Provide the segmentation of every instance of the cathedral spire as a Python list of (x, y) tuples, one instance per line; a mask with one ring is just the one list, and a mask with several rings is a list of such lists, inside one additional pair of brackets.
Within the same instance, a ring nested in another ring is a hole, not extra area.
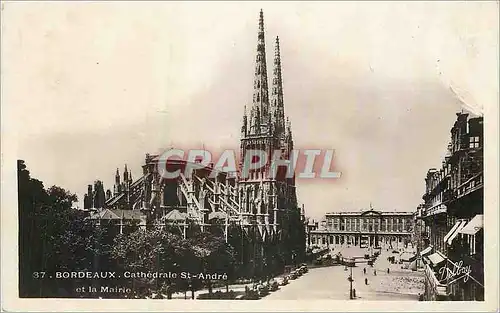
[(124, 183), (127, 183), (129, 181), (127, 164), (125, 164), (125, 167), (123, 177)]
[(117, 167), (115, 178), (115, 182), (114, 189), (115, 195), (121, 192), (121, 188), (120, 175), (119, 169)]
[(119, 170), (117, 167), (115, 178), (115, 184), (118, 185), (120, 184), (120, 175)]
[(241, 135), (243, 137), (241, 138), (246, 137), (247, 131), (248, 122), (247, 117), (247, 109), (245, 104), (244, 108), (243, 123), (241, 130)]
[[(250, 129), (255, 131), (253, 134), (262, 132), (261, 126), (268, 127), (269, 115), (269, 104), (268, 87), (267, 72), (265, 48), (264, 21), (262, 9), (260, 12), (257, 49), (254, 82), (253, 100), (250, 120), (251, 122)], [(258, 126), (255, 124), (257, 119), (260, 125)], [(258, 112), (260, 116), (254, 116)]]
[(276, 131), (279, 133), (283, 133), (285, 129), (284, 103), (283, 94), (281, 63), (280, 48), (279, 37), (276, 37), (275, 45), (275, 49), (273, 75), (272, 86), (271, 105), (271, 109), (275, 126)]

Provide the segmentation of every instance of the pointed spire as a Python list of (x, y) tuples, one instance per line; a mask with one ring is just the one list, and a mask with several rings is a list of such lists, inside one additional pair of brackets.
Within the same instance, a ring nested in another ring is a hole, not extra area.
[(120, 177), (119, 168), (117, 168), (116, 171), (115, 180), (115, 182), (118, 186), (120, 183)]
[(115, 183), (114, 187), (115, 193), (116, 194), (120, 192), (121, 192), (121, 186), (120, 177), (119, 168), (117, 168), (116, 171), (115, 179)]
[(248, 120), (247, 119), (247, 109), (246, 104), (244, 107), (243, 122), (241, 130), (241, 134), (242, 138), (246, 137), (247, 131)]
[(271, 104), (271, 109), (275, 125), (276, 133), (283, 133), (285, 130), (284, 102), (283, 96), (282, 77), (281, 63), (280, 50), (279, 37), (276, 37), (275, 46), (275, 52), (273, 66), (274, 64), (273, 73), (272, 87)]
[(127, 183), (129, 181), (129, 177), (128, 173), (127, 164), (125, 164), (124, 173), (123, 175), (124, 183)]
[[(259, 120), (259, 124), (264, 126), (268, 124), (269, 106), (268, 86), (267, 71), (265, 47), (264, 22), (263, 13), (262, 9), (260, 12), (258, 37), (256, 61), (255, 70), (254, 85), (253, 100), (251, 114), (254, 114), (258, 111), (253, 108), (259, 108), (258, 112), (260, 113)], [(252, 133), (260, 133), (261, 129), (254, 124), (256, 116), (251, 115), (251, 127)]]

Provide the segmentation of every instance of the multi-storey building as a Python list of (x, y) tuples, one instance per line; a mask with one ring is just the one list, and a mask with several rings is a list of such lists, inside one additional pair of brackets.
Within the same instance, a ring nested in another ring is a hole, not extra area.
[[(430, 169), (425, 178), (426, 191), (423, 197), (424, 203), (418, 207), (417, 217), (425, 223), (420, 240), (417, 244), (421, 249), (420, 254), (426, 264), (426, 286), (425, 299), (430, 300), (480, 300), (484, 299), (483, 266), (483, 233), (482, 229), (483, 197), (483, 117), (471, 117), (465, 113), (457, 113), (457, 119), (451, 130), (451, 141), (448, 147), (448, 151), (440, 169)], [(453, 273), (463, 273), (464, 269), (469, 273), (463, 277), (457, 277)]]
[[(245, 108), (241, 133), (241, 163), (238, 172), (225, 172), (215, 168), (211, 165), (205, 166), (180, 160), (169, 159), (165, 162), (161, 155), (147, 155), (143, 169), (143, 175), (134, 181), (126, 168), (122, 183), (118, 170), (115, 179), (114, 192), (91, 218), (100, 222), (113, 225), (141, 224), (147, 228), (172, 226), (180, 231), (183, 236), (188, 236), (193, 229), (210, 230), (220, 232), (237, 249), (242, 266), (251, 265), (254, 276), (269, 268), (282, 268), (286, 264), (299, 262), (305, 255), (306, 238), (304, 208), (298, 207), (294, 175), (286, 176), (287, 166), (275, 168), (270, 166), (275, 151), (279, 151), (282, 165), (288, 163), (293, 147), (293, 142), (290, 122), (285, 117), (280, 48), (278, 37), (275, 42), (274, 66), (270, 97), (269, 98), (265, 45), (264, 20), (262, 10), (259, 19), (258, 39), (253, 87), (253, 96), (249, 119)], [(269, 159), (266, 167), (246, 171), (244, 160), (248, 150), (258, 150), (267, 152)], [(173, 179), (167, 179), (161, 175), (162, 166), (169, 172), (180, 170), (180, 177)], [(195, 168), (190, 176), (184, 175), (186, 167)], [(123, 214), (124, 210), (135, 210), (138, 214)], [(92, 203), (91, 196), (86, 196), (87, 203)], [(90, 189), (88, 195), (97, 195)], [(276, 175), (272, 175), (271, 171), (276, 171)]]
[(386, 248), (399, 249), (404, 247), (411, 242), (414, 222), (413, 217), (414, 212), (399, 212), (377, 211), (372, 208), (368, 210), (352, 212), (341, 212), (327, 213), (319, 228), (310, 231), (310, 246), (331, 247), (346, 245), (365, 247), (381, 247)]

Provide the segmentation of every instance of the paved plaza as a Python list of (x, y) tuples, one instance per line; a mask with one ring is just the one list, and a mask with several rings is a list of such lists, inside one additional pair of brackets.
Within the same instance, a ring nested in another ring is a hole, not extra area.
[[(422, 272), (417, 272), (406, 269), (401, 269), (401, 264), (390, 264), (387, 260), (387, 256), (393, 255), (388, 252), (383, 252), (378, 258), (373, 267), (371, 267), (366, 264), (358, 264), (353, 270), (353, 287), (356, 291), (356, 300), (409, 300), (418, 301), (418, 294), (423, 292), (424, 284), (424, 277)], [(332, 266), (330, 267), (312, 268), (309, 272), (296, 280), (291, 281), (289, 285), (280, 287), (280, 290), (272, 293), (262, 300), (349, 300), (350, 283), (347, 279), (350, 273), (350, 268), (346, 271), (344, 266)], [(368, 285), (365, 285), (365, 278), (368, 278)], [(366, 268), (366, 274), (362, 273), (364, 268)], [(391, 270), (387, 274), (387, 268)], [(376, 275), (373, 273), (376, 269)]]

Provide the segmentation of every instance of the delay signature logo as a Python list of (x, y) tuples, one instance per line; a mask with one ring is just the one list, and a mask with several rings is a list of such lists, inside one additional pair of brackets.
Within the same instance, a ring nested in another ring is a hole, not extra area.
[(447, 281), (451, 279), (453, 280), (447, 283), (451, 283), (460, 279), (463, 278), (463, 282), (467, 282), (468, 280), (471, 276), (472, 270), (470, 265), (463, 266), (463, 261), (460, 261), (456, 263), (450, 262), (452, 264), (451, 268), (446, 266), (439, 269), (439, 273), (441, 276), (441, 281)]

